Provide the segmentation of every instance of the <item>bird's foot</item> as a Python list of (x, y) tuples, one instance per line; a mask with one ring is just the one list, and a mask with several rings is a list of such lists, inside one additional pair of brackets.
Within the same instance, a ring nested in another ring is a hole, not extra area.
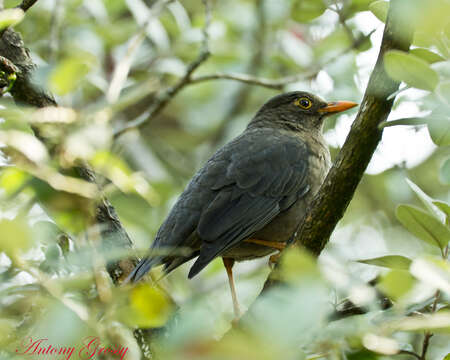
[(275, 254), (270, 256), (269, 259), (268, 263), (269, 267), (273, 270), (274, 269), (276, 264), (277, 264), (279, 259), (281, 255), (281, 251)]

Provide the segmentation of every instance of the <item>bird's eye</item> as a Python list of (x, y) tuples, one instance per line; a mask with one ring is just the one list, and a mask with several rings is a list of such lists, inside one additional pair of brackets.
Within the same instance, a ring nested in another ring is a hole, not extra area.
[(303, 98), (300, 98), (295, 101), (295, 105), (299, 106), (300, 107), (303, 109), (309, 109), (312, 105), (312, 101), (305, 97), (301, 97)]

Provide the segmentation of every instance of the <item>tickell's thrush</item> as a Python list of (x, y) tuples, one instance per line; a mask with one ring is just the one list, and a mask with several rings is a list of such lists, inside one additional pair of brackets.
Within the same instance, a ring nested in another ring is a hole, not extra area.
[[(318, 190), (330, 167), (330, 155), (322, 134), (323, 120), (328, 115), (346, 110), (358, 104), (345, 101), (328, 103), (317, 97), (306, 92), (295, 91), (275, 96), (265, 103), (256, 114), (242, 134), (217, 151), (195, 175), (179, 198), (159, 230), (151, 246), (150, 255), (139, 263), (126, 280), (136, 281), (143, 277), (151, 268), (163, 264), (165, 272), (169, 272), (192, 258), (197, 258), (190, 270), (188, 277), (192, 278), (217, 256), (221, 256), (228, 274), (235, 314), (239, 318), (239, 309), (232, 274), (234, 260), (238, 261), (262, 257), (283, 249), (297, 227), (314, 195)], [(179, 247), (191, 249), (189, 254), (180, 255)]]

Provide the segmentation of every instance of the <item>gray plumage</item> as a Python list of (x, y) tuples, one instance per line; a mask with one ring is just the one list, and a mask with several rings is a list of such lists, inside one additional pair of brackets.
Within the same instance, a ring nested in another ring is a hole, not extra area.
[[(269, 255), (275, 249), (243, 241), (249, 238), (281, 242), (286, 242), (295, 230), (313, 196), (321, 184), (330, 166), (330, 156), (321, 133), (323, 118), (326, 114), (320, 111), (328, 105), (322, 100), (306, 92), (291, 92), (274, 97), (264, 104), (242, 134), (217, 151), (194, 176), (161, 226), (151, 247), (150, 256), (142, 260), (129, 276), (127, 280), (137, 281), (145, 275), (152, 267), (163, 264), (168, 272), (194, 257), (199, 256), (189, 271), (189, 278), (193, 277), (217, 256), (229, 257), (239, 261)], [(180, 256), (175, 250), (181, 247), (190, 249), (191, 253)], [(305, 105), (309, 100), (311, 106), (306, 109), (299, 105), (299, 98)]]

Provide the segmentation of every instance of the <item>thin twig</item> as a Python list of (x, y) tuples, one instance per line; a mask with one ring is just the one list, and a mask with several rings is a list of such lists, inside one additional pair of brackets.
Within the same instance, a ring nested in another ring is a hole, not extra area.
[(337, 1), (334, 1), (335, 7), (337, 8), (333, 8), (331, 6), (329, 9), (335, 12), (338, 16), (339, 23), (341, 24), (344, 30), (345, 31), (352, 42), (354, 44), (357, 40), (354, 36), (352, 31), (346, 22), (346, 17), (343, 12), (343, 7), (339, 8)]
[(158, 17), (165, 8), (168, 5), (175, 0), (161, 0), (152, 6), (148, 16), (144, 23), (140, 24), (139, 29), (133, 37), (129, 40), (126, 54), (122, 58), (115, 67), (109, 87), (106, 93), (106, 97), (109, 103), (115, 103), (119, 98), (120, 93), (126, 81), (135, 55), (142, 44), (146, 36), (148, 26), (150, 25), (154, 18)]
[[(429, 331), (427, 331), (424, 337), (422, 349), (422, 353), (420, 357), (421, 360), (425, 360), (430, 341), (431, 338), (434, 334)], [(431, 313), (435, 313), (437, 309), (437, 305), (439, 301), (441, 293), (441, 291), (437, 290), (435, 294), (435, 298), (432, 305), (431, 312)], [(442, 253), (442, 257), (444, 261), (447, 259), (448, 254), (449, 250), (448, 244), (442, 252), (441, 248)]]
[(113, 136), (116, 138), (130, 129), (140, 127), (158, 114), (178, 92), (192, 81), (191, 77), (195, 70), (210, 57), (209, 44), (209, 36), (208, 31), (211, 21), (211, 8), (209, 0), (202, 0), (205, 8), (205, 23), (202, 30), (203, 36), (200, 53), (194, 61), (189, 64), (183, 77), (178, 80), (176, 84), (169, 88), (159, 96), (157, 98), (148, 112), (134, 121), (129, 122), (122, 128), (117, 131)]
[(400, 355), (404, 354), (405, 355), (409, 355), (414, 357), (420, 360), (421, 360), (421, 356), (420, 355), (415, 353), (411, 351), (404, 350), (400, 350), (398, 354)]
[(276, 90), (283, 90), (286, 85), (313, 78), (321, 71), (323, 67), (333, 62), (347, 52), (357, 48), (368, 38), (372, 35), (374, 30), (368, 34), (359, 38), (349, 47), (335, 56), (331, 57), (322, 64), (313, 70), (308, 72), (276, 79), (271, 79), (244, 74), (232, 73), (217, 73), (192, 77), (193, 72), (210, 56), (209, 52), (201, 52), (198, 58), (189, 65), (185, 74), (176, 84), (165, 91), (162, 95), (158, 97), (149, 111), (145, 114), (134, 120), (129, 122), (124, 126), (115, 132), (114, 137), (116, 138), (131, 129), (137, 128), (148, 122), (158, 114), (174, 97), (177, 93), (185, 87), (203, 82), (215, 80), (231, 80), (240, 82), (251, 85), (259, 86)]
[(231, 73), (217, 73), (199, 76), (195, 78), (191, 79), (190, 84), (194, 84), (202, 82), (221, 79), (224, 80), (233, 80), (252, 85), (255, 85), (278, 90), (281, 90), (288, 84), (296, 82), (310, 78), (317, 74), (318, 71), (314, 71), (309, 73), (304, 73), (294, 76), (287, 77), (278, 79), (271, 79), (260, 77), (253, 76), (245, 74)]
[(17, 7), (23, 10), (25, 12), (35, 4), (38, 0), (23, 0), (21, 4)]
[[(265, 4), (267, 0), (256, 0), (255, 6), (256, 20), (255, 25), (252, 31), (251, 43), (254, 44), (254, 50), (250, 60), (246, 67), (246, 73), (252, 76), (257, 76), (265, 62), (265, 52), (267, 32), (268, 29), (267, 24)], [(220, 124), (211, 140), (211, 147), (216, 148), (222, 141), (233, 121), (245, 108), (251, 95), (252, 89), (248, 84), (242, 82), (236, 88), (236, 89), (230, 98), (230, 106), (228, 106), (224, 115), (220, 122)]]
[(61, 17), (63, 13), (62, 11), (63, 7), (62, 8), (63, 3), (62, 0), (56, 0), (53, 9), (50, 22), (50, 32), (49, 53), (49, 57), (51, 61), (56, 60), (58, 49), (59, 51), (59, 45), (60, 41), (59, 36), (59, 31), (61, 23)]

